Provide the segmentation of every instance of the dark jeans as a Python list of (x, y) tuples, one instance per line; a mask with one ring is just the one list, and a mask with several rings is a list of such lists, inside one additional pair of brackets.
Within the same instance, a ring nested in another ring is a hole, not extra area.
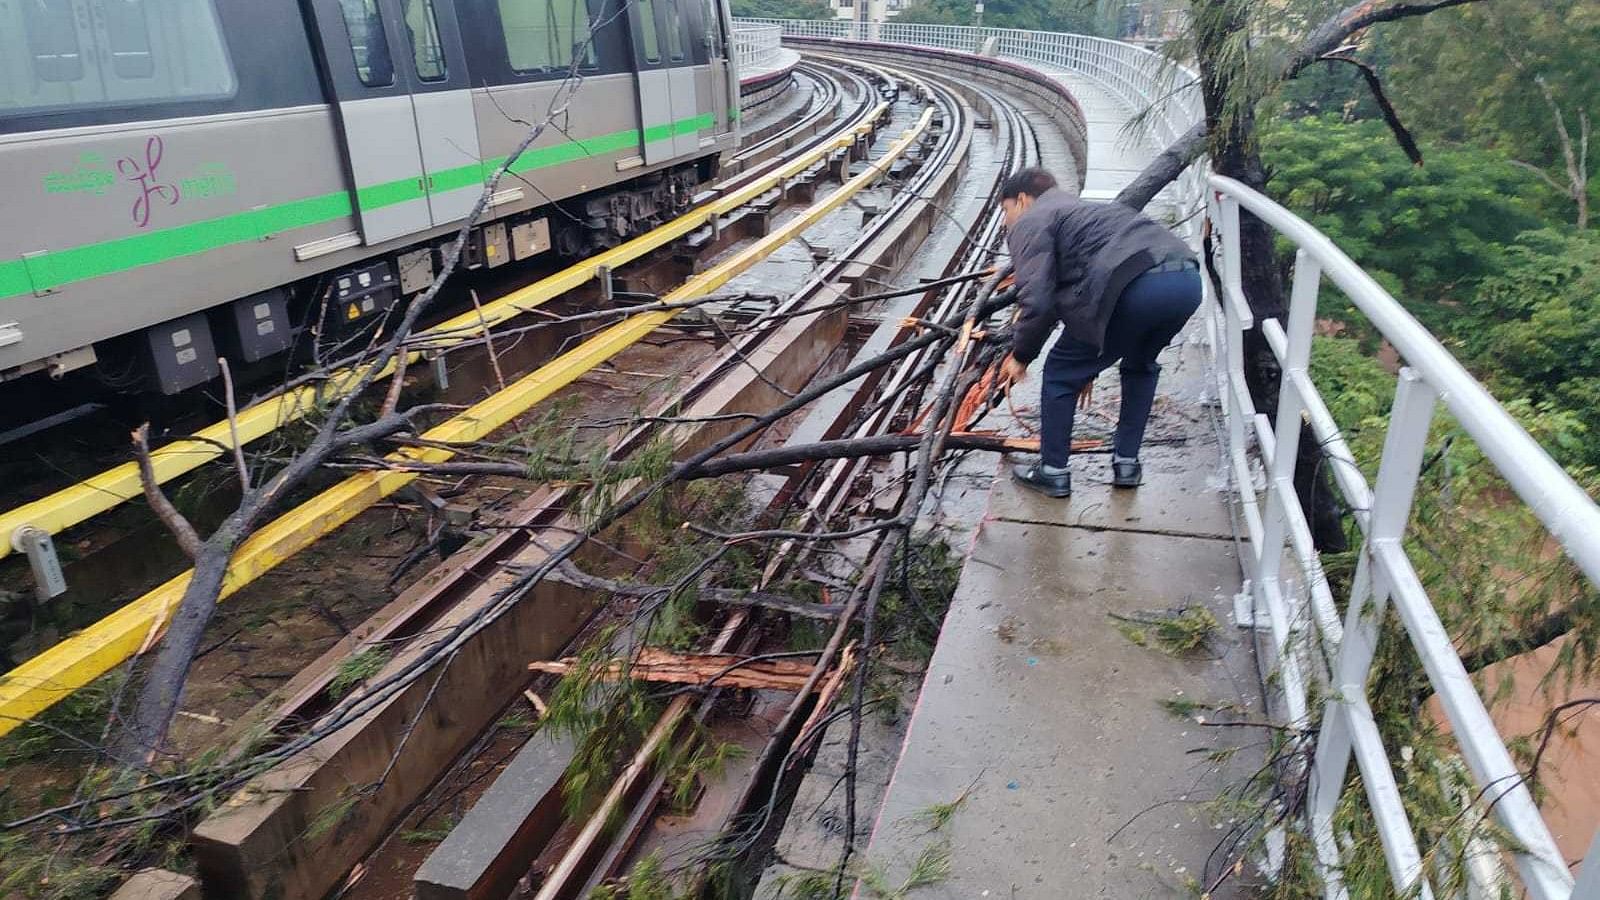
[(1127, 284), (1109, 321), (1104, 346), (1100, 351), (1063, 333), (1046, 356), (1041, 393), (1042, 463), (1064, 468), (1068, 463), (1078, 393), (1099, 373), (1120, 360), (1121, 406), (1113, 449), (1118, 456), (1137, 458), (1153, 403), (1160, 368), (1155, 359), (1182, 328), (1201, 302), (1201, 282), (1198, 270), (1149, 271)]

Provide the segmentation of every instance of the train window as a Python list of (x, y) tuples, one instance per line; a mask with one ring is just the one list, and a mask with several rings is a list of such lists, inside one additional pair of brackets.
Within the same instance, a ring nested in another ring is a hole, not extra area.
[(719, 9), (716, 0), (702, 0), (702, 6), (701, 13), (704, 19), (705, 37), (712, 58), (724, 58), (726, 54), (721, 21)]
[(652, 63), (659, 63), (661, 59), (659, 41), (655, 16), (654, 0), (635, 0), (635, 5), (638, 13), (642, 38), (642, 52), (646, 61)]
[(394, 81), (392, 61), (382, 19), (375, 0), (340, 0), (340, 7), (346, 26), (357, 74), (362, 84), (368, 87), (379, 87), (392, 85)]
[(676, 61), (685, 59), (684, 40), (684, 27), (682, 15), (679, 5), (679, 0), (666, 0), (667, 18), (667, 34), (669, 54), (672, 60)]
[(120, 78), (153, 78), (155, 68), (151, 47), (145, 0), (113, 0), (105, 6), (108, 39), (113, 73)]
[(571, 68), (575, 54), (582, 48), (584, 68), (598, 65), (593, 37), (592, 21), (586, 0), (499, 0), (498, 5), (509, 65), (518, 73), (565, 71)]
[(13, 77), (0, 77), (0, 113), (135, 105), (182, 100), (230, 97), (238, 86), (212, 0), (28, 0), (16, 3), (0, 3), (0, 71), (7, 60), (23, 68)]
[(39, 0), (20, 4), (28, 52), (32, 59), (34, 75), (43, 82), (73, 82), (83, 78), (83, 62), (71, 0)]
[(443, 81), (447, 75), (445, 59), (432, 0), (404, 0), (404, 18), (409, 34), (412, 46), (415, 70), (419, 79), (425, 82)]

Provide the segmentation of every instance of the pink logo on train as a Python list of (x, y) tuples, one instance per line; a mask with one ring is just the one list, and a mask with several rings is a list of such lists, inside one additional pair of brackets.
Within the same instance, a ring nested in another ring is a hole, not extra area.
[(174, 184), (157, 182), (158, 171), (164, 152), (164, 144), (160, 136), (151, 136), (146, 142), (143, 165), (133, 156), (122, 157), (116, 164), (118, 172), (127, 180), (137, 185), (142, 194), (134, 200), (131, 212), (132, 218), (138, 228), (148, 227), (155, 200), (163, 200), (168, 207), (174, 205), (180, 200), (178, 188)]

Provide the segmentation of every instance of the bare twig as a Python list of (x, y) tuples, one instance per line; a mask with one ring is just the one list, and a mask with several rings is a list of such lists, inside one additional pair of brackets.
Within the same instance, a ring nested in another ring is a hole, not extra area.
[(145, 422), (131, 433), (145, 497), (158, 518), (174, 535), (184, 553), (192, 559), (198, 557), (202, 542), (192, 525), (173, 505), (162, 490), (153, 468), (148, 442), (149, 424)]
[(251, 488), (249, 472), (238, 431), (238, 418), (234, 386), (227, 357), (218, 357), (218, 362), (224, 385), (226, 411), (235, 464), (242, 491), (247, 493)]
[(476, 289), (470, 289), (469, 294), (475, 310), (477, 312), (487, 355), (500, 390), (505, 390), (506, 382), (500, 364), (491, 329), (484, 316)]

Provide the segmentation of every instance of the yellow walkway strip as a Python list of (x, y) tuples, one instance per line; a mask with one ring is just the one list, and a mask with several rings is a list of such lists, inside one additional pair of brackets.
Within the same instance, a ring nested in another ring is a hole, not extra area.
[[(0, 736), (121, 663), (140, 648), (157, 617), (176, 607), (192, 574), (187, 571), (0, 677)], [(419, 476), (410, 472), (364, 472), (344, 480), (263, 527), (240, 545), (235, 552), (218, 599), (224, 599)], [(613, 325), (498, 392), (423, 434), (430, 442), (453, 443), (480, 440), (676, 316), (676, 311), (657, 311), (631, 317)], [(663, 299), (679, 301), (709, 294), (772, 253), (876, 180), (925, 131), (933, 114), (930, 109), (872, 166), (756, 243), (686, 282)], [(440, 462), (453, 456), (449, 450), (417, 447), (390, 458)]]
[[(487, 329), (545, 303), (594, 279), (600, 266), (615, 268), (679, 239), (716, 217), (733, 211), (866, 133), (888, 104), (879, 103), (848, 130), (824, 144), (751, 183), (654, 230), (484, 305), (481, 311), (468, 311), (421, 333), (433, 350), (476, 339)], [(17, 529), (27, 524), (55, 534), (143, 494), (136, 462), (130, 461), (59, 491), (0, 514), (0, 559), (13, 552), (11, 538)], [(360, 368), (338, 371), (322, 384), (304, 386), (240, 411), (238, 418), (239, 440), (246, 445), (338, 398), (359, 383)], [(232, 448), (230, 429), (225, 420), (152, 452), (152, 464), (159, 482), (164, 483), (222, 456)], [(395, 369), (391, 365), (378, 374), (378, 379), (387, 378)], [(413, 352), (408, 361), (416, 361), (421, 355)]]

